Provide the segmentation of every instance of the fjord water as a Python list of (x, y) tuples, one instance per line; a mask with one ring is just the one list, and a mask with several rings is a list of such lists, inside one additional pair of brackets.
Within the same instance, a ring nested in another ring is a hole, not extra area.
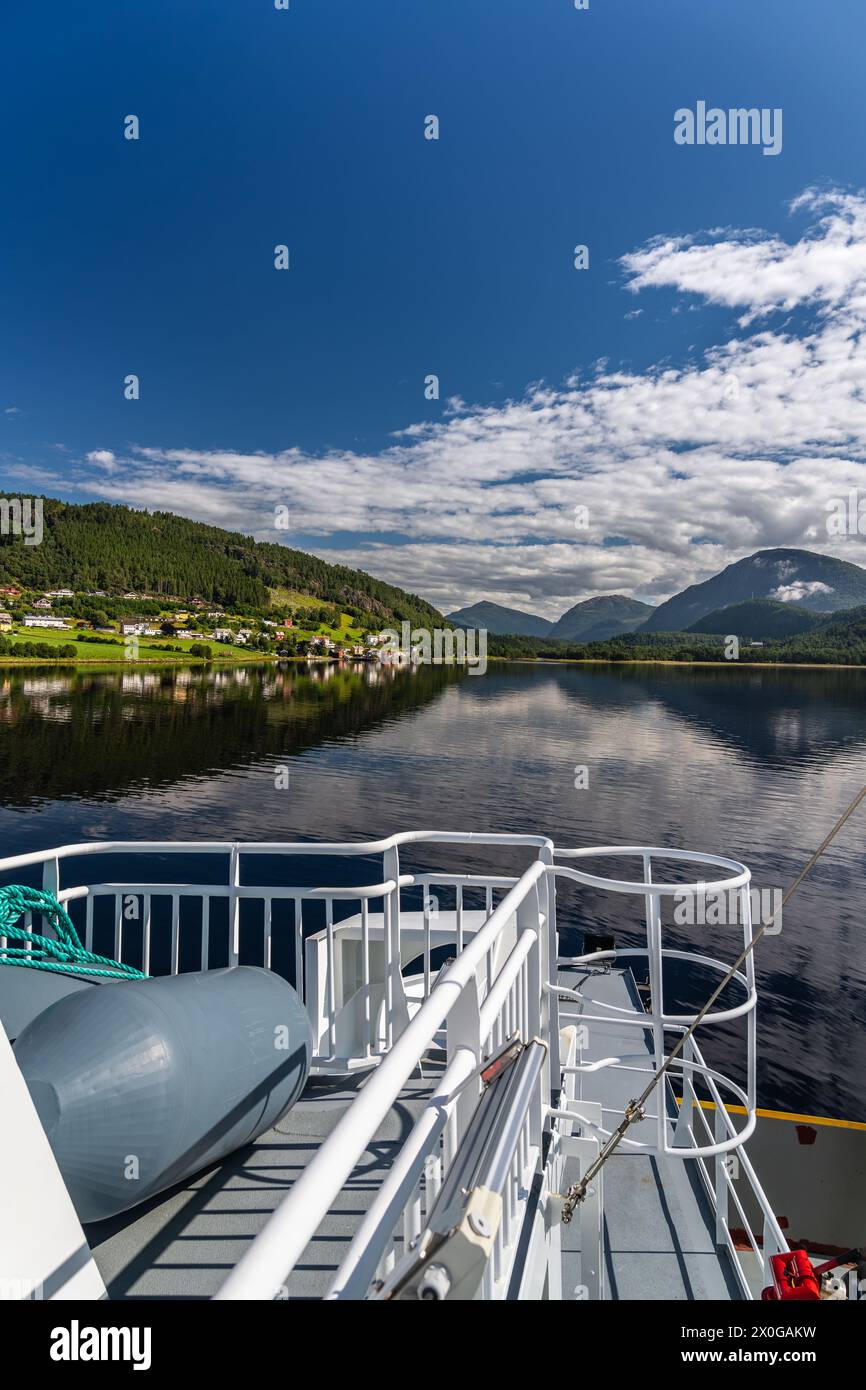
[[(112, 671), (21, 668), (0, 670), (0, 856), (90, 839), (352, 840), (377, 838), (402, 829), (546, 832), (560, 847), (641, 843), (722, 853), (748, 862), (760, 889), (785, 888), (866, 778), (865, 678), (859, 671), (507, 664), (476, 677), (437, 667), (413, 671), (311, 667)], [(758, 945), (760, 1105), (857, 1121), (866, 1118), (866, 888), (863, 875), (866, 810), (860, 808), (785, 911), (781, 932)], [(566, 949), (579, 949), (582, 929), (612, 931), (623, 946), (640, 941), (642, 902), (560, 884), (559, 912)], [(671, 943), (732, 960), (737, 952), (735, 927), (673, 925), (669, 907), (664, 916)], [(428, 847), (412, 858), (412, 866), (510, 870), (516, 859), (473, 847), (456, 851)], [(718, 1042), (713, 1061), (735, 1051), (733, 1031)], [(709, 993), (709, 976), (698, 977), (690, 1004)], [(670, 987), (688, 996), (689, 984), (673, 979)], [(638, 872), (635, 860), (616, 870)]]

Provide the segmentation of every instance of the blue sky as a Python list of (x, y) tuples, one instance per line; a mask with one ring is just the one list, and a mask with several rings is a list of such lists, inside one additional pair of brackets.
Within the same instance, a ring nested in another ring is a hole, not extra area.
[[(595, 0), (584, 13), (567, 0), (329, 0), (293, 0), (287, 13), (268, 0), (150, 0), (147, 6), (45, 2), (3, 17), (4, 210), (0, 267), (0, 487), (165, 508), (273, 538), (274, 506), (289, 505), (294, 529), (275, 538), (347, 560), (448, 606), (485, 596), (554, 615), (575, 599), (614, 589), (654, 600), (765, 543), (826, 549), (820, 510), (835, 488), (859, 485), (864, 450), (859, 359), (839, 379), (837, 329), (859, 306), (866, 150), (862, 64), (866, 14), (859, 0), (731, 0), (723, 6)], [(680, 147), (673, 141), (673, 111), (696, 103), (783, 109), (783, 152), (773, 158), (754, 147)], [(637, 439), (649, 398), (671, 427)], [(815, 398), (804, 388), (806, 359), (826, 372)], [(804, 424), (792, 429), (783, 406), (800, 393)], [(141, 379), (140, 400), (124, 400), (123, 378), (132, 371)], [(718, 429), (706, 423), (707, 393), (721, 394)], [(275, 244), (290, 246), (291, 270), (273, 269)], [(123, 140), (123, 116), (140, 117), (140, 140)], [(590, 270), (572, 268), (575, 243), (589, 246)], [(440, 400), (424, 400), (426, 374), (440, 376)], [(424, 117), (436, 113), (440, 140), (423, 140)], [(577, 532), (573, 508), (587, 502), (592, 522)], [(734, 495), (709, 505), (714, 480)], [(856, 560), (862, 541), (855, 536), (840, 554)], [(773, 438), (756, 422), (777, 417)]]

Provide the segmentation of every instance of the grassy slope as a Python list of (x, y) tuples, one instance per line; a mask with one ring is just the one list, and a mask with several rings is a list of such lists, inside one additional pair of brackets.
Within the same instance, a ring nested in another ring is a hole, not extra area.
[[(115, 664), (128, 661), (123, 640), (119, 637), (116, 644), (74, 641), (75, 633), (21, 627), (2, 634), (16, 641), (43, 642), (59, 648), (69, 642), (76, 647), (77, 658), (56, 658), (73, 664), (77, 661)], [(168, 648), (180, 647), (187, 653), (193, 645), (193, 641), (168, 637), (164, 642), (156, 639), (139, 639), (138, 656), (139, 661), (171, 661), (192, 659)], [(215, 660), (249, 660), (261, 655), (241, 647), (209, 642)], [(29, 663), (50, 658), (0, 656), (0, 666), (10, 663)]]

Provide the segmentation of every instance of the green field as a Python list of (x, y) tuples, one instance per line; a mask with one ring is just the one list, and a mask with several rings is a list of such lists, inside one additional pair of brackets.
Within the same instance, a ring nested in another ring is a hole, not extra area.
[(269, 590), (269, 595), (272, 607), (278, 610), (309, 608), (318, 609), (334, 607), (326, 601), (290, 588), (277, 587)]
[[(325, 627), (319, 634), (329, 636), (332, 640), (351, 644), (363, 642), (362, 629), (354, 625), (351, 615), (343, 613), (341, 617), (341, 625), (338, 629)], [(308, 635), (303, 633), (302, 640)]]
[[(356, 620), (349, 614), (341, 612), (341, 622), (339, 627), (322, 626), (306, 627), (296, 616), (294, 628), (288, 629), (297, 640), (307, 640), (312, 636), (326, 636), (335, 641), (353, 644), (362, 642), (364, 629), (358, 626)], [(322, 600), (287, 588), (279, 588), (270, 590), (272, 604), (276, 610), (293, 609), (297, 615), (298, 610), (331, 608), (333, 606)]]
[[(76, 647), (76, 657), (56, 658), (70, 664), (78, 662), (122, 663), (133, 664), (127, 655), (124, 640), (118, 637), (117, 643), (79, 641), (75, 640), (75, 632), (16, 627), (2, 634), (14, 640), (45, 643), (58, 647), (71, 643)], [(190, 639), (171, 638), (163, 640), (150, 638), (139, 640), (137, 661), (144, 662), (196, 661), (202, 658), (184, 656), (194, 644)], [(211, 641), (205, 644), (211, 647), (213, 660), (246, 661), (268, 659), (265, 654), (241, 647)], [(18, 661), (29, 663), (36, 660), (50, 660), (50, 658), (16, 657), (12, 655), (0, 656), (0, 665)], [(179, 646), (183, 651), (170, 650)]]

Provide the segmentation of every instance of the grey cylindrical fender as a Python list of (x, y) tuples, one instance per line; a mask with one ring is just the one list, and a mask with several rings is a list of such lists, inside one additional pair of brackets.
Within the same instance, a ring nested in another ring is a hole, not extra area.
[(310, 1070), (312, 1039), (305, 1009), (291, 985), (268, 970), (247, 966), (120, 983), (69, 995), (52, 1004), (21, 1032), (13, 1049), (81, 1221), (103, 1220), (140, 1202), (251, 1141), (273, 1125), (300, 1095)]

